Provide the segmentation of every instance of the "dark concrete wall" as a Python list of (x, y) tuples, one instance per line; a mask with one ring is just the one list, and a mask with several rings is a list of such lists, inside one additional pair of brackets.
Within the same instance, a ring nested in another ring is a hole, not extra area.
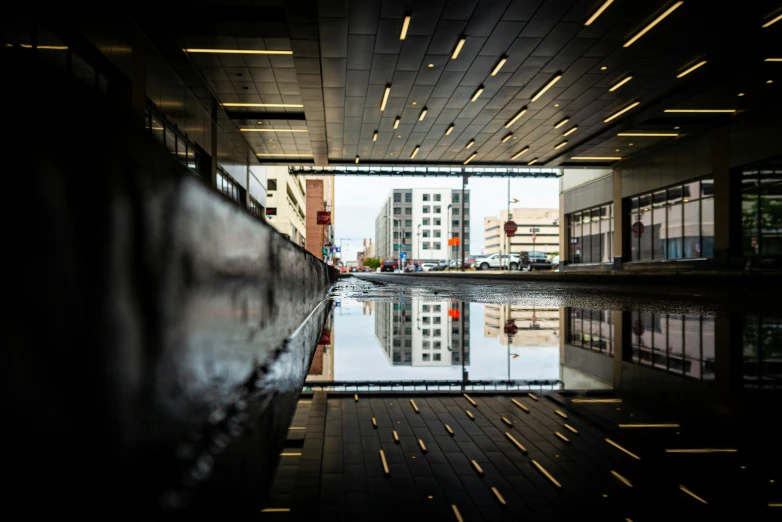
[[(613, 175), (608, 175), (585, 184), (563, 193), (564, 214), (567, 214), (589, 208), (607, 204), (613, 202)], [(565, 222), (562, 219), (561, 223)]]
[[(3, 321), (2, 387), (8, 404), (6, 430), (13, 451), (9, 473), (15, 480), (14, 501), (38, 511), (79, 512), (82, 518), (106, 518), (158, 520), (207, 513), (206, 507), (242, 519), (262, 497), (305, 376), (327, 309), (323, 300), (337, 273), (184, 169), (163, 147), (134, 126), (127, 103), (87, 91), (18, 52), (2, 55), (6, 80), (0, 86), (1, 98), (14, 101), (3, 112), (15, 131), (4, 136), (5, 171), (15, 184), (3, 191), (2, 212), (9, 266), (4, 294), (7, 306)], [(59, 132), (44, 132), (42, 122), (57, 123)]]

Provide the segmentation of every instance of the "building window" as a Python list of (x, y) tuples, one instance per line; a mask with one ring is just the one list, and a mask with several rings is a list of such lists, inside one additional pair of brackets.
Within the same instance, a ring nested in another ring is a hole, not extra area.
[(441, 200), (441, 194), (434, 194), (433, 197), (433, 201), (438, 202), (442, 201)]
[(423, 194), (422, 197), (424, 202), (429, 202), (430, 200), (430, 194)]
[(439, 305), (433, 305), (433, 311), (436, 312), (440, 312), (441, 310), (441, 305), (437, 304)]
[(426, 337), (429, 337), (430, 335), (430, 329), (422, 329), (422, 335)]
[(398, 231), (394, 231), (393, 233), (393, 237), (394, 239), (398, 239), (399, 237), (399, 233)]
[(422, 316), (422, 323), (426, 325), (430, 324), (430, 317), (428, 316)]
[(459, 195), (458, 193), (452, 193), (452, 203), (459, 203), (460, 200)]
[(401, 208), (399, 207), (394, 207), (393, 211), (394, 215), (401, 215)]
[(430, 341), (426, 340), (422, 342), (422, 348), (426, 350), (430, 349)]
[(614, 343), (613, 330), (613, 316), (611, 310), (595, 310), (570, 308), (570, 344), (596, 351), (612, 356)]
[(404, 210), (404, 214), (407, 215), (411, 215), (412, 213), (412, 209), (410, 207), (406, 207)]
[(422, 356), (422, 360), (425, 361), (425, 362), (430, 360), (430, 354), (428, 353), (423, 353)]
[(437, 337), (441, 336), (441, 329), (437, 328), (433, 330), (433, 335)]
[[(629, 213), (630, 230), (625, 232), (630, 242), (631, 261), (644, 261), (660, 259), (703, 258), (713, 257), (714, 233), (713, 179), (703, 179), (631, 198)], [(594, 212), (590, 217), (594, 242), (595, 217)], [(593, 242), (592, 247), (593, 253), (595, 248)]]
[(452, 220), (452, 227), (458, 227), (460, 225), (460, 221), (458, 220)]
[(405, 193), (405, 202), (407, 203), (411, 203), (412, 201), (412, 193)]
[(568, 259), (570, 264), (591, 263), (604, 263), (613, 262), (613, 204), (611, 204), (568, 215), (569, 231), (569, 246)]
[(441, 248), (441, 243), (439, 242), (434, 242), (433, 245), (433, 249), (436, 250), (440, 250)]
[[(782, 169), (775, 169), (770, 166), (743, 170), (741, 180), (741, 202), (742, 208), (741, 215), (743, 235), (742, 240), (744, 256), (763, 255), (782, 255)], [(708, 223), (709, 232), (713, 237), (713, 223)], [(713, 205), (711, 201), (709, 210), (713, 216)]]
[(428, 206), (423, 206), (422, 209), (422, 213), (430, 213), (430, 207)]
[(441, 361), (441, 354), (437, 353), (436, 353), (434, 354), (433, 355), (433, 360), (436, 361)]
[(404, 362), (408, 363), (412, 361), (412, 354), (409, 352), (408, 352), (404, 354)]
[(441, 207), (439, 206), (435, 206), (434, 208), (434, 212), (432, 213), (439, 214), (441, 213)]
[(430, 248), (430, 243), (428, 242), (423, 242), (422, 245), (422, 249), (425, 250), (429, 250)]
[(436, 238), (440, 238), (441, 236), (441, 231), (436, 229), (434, 230), (433, 231), (433, 237)]
[(429, 238), (430, 236), (430, 231), (425, 229), (426, 230), (423, 230), (422, 234), (424, 238)]
[(470, 199), (469, 198), (469, 193), (465, 193), (464, 197), (464, 201), (465, 203), (469, 203)]
[(760, 315), (748, 315), (744, 317), (743, 346), (742, 352), (743, 356), (742, 372), (745, 389), (779, 390), (782, 386), (779, 367), (780, 353), (780, 332), (782, 332), (782, 317), (773, 312), (764, 312)]
[(405, 220), (405, 226), (409, 226), (408, 227), (412, 226), (412, 220)]
[(439, 218), (434, 218), (433, 222), (434, 226), (441, 226), (441, 219)]
[(267, 182), (267, 191), (269, 192), (278, 190), (277, 189), (277, 180), (275, 179), (268, 179)]
[(423, 305), (422, 306), (422, 312), (429, 312), (430, 310), (430, 305), (425, 304)]
[(265, 210), (263, 206), (254, 198), (250, 195), (249, 200), (248, 209), (254, 216), (260, 219), (265, 219)]
[(453, 216), (457, 216), (460, 215), (459, 210), (461, 209), (457, 208), (452, 208), (452, 214)]
[(241, 189), (237, 182), (230, 177), (226, 172), (219, 168), (216, 177), (216, 188), (234, 201), (239, 202), (241, 197)]
[(393, 196), (393, 201), (396, 202), (401, 202), (401, 193), (394, 193)]
[(440, 316), (436, 316), (434, 317), (433, 318), (433, 324), (440, 324), (441, 322), (441, 318)]
[(430, 224), (430, 218), (423, 218), (422, 221), (422, 225), (425, 226), (429, 226)]

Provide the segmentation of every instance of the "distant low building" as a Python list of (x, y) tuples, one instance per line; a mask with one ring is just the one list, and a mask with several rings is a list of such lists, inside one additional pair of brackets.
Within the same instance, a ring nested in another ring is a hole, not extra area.
[[(510, 217), (517, 225), (517, 230), (510, 243), (510, 253), (518, 253), (533, 250), (546, 253), (559, 252), (559, 210), (555, 208), (511, 208)], [(504, 230), (504, 225), (508, 220), (508, 210), (502, 210), (497, 218), (492, 216), (484, 218), (484, 255), (500, 254), (508, 253), (508, 238)], [(535, 241), (533, 241), (533, 230), (535, 234)]]

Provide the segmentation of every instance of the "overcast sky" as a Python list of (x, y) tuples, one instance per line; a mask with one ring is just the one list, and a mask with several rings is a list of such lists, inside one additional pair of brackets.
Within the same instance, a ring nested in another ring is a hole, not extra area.
[[(355, 260), (357, 252), (362, 250), (362, 239), (374, 238), (375, 217), (392, 189), (427, 188), (461, 188), (460, 178), (382, 177), (360, 177), (336, 176), (335, 193), (335, 241), (338, 246), (342, 238), (343, 260)], [(507, 208), (508, 194), (508, 179), (471, 178), (467, 187), (470, 191), (470, 253), (480, 254), (483, 247), (483, 219), (487, 216), (498, 216), (500, 210)], [(521, 201), (511, 207), (526, 208), (557, 208), (559, 200), (559, 183), (557, 179), (511, 179), (510, 198), (517, 198)]]

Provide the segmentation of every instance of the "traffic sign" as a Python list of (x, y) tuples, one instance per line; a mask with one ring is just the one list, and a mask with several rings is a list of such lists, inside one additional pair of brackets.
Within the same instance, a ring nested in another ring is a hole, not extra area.
[(517, 224), (513, 221), (507, 221), (504, 225), (504, 230), (507, 236), (509, 237), (514, 236), (517, 230)]
[(331, 215), (330, 212), (324, 211), (317, 211), (316, 218), (317, 224), (320, 225), (326, 225), (330, 224), (331, 219)]
[(400, 254), (400, 260), (405, 261), (407, 258), (407, 252), (405, 251), (401, 251)]
[(636, 221), (632, 226), (632, 230), (633, 234), (635, 237), (639, 237), (643, 234), (645, 227), (643, 223), (639, 221)]
[(505, 325), (504, 332), (508, 335), (512, 336), (514, 335), (518, 332), (518, 328), (515, 323), (514, 320), (510, 320), (506, 322), (506, 327)]

